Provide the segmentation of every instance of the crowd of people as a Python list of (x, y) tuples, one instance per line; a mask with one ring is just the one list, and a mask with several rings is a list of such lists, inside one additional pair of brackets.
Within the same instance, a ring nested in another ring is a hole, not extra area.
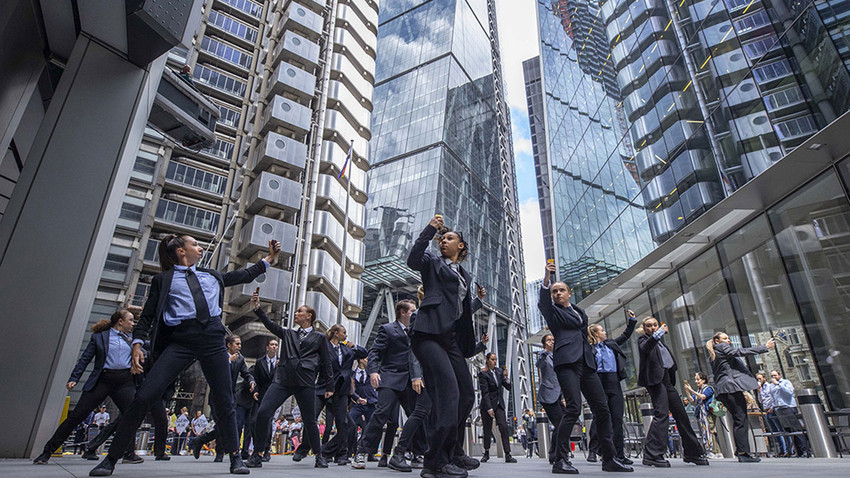
[[(227, 331), (221, 320), (225, 287), (249, 283), (275, 263), (281, 246), (270, 240), (268, 256), (248, 268), (225, 273), (197, 267), (204, 251), (191, 236), (169, 235), (160, 242), (159, 251), (162, 272), (155, 276), (146, 302), (138, 318), (123, 308), (94, 326), (91, 340), (66, 386), (73, 389), (91, 360), (95, 363), (79, 401), (34, 462), (40, 465), (109, 396), (120, 410), (120, 418), (112, 422), (100, 412), (91, 419), (102, 428), (99, 437), (86, 445), (88, 458), (110, 434), (113, 438), (107, 454), (89, 475), (111, 476), (117, 463), (139, 463), (144, 460), (133, 452), (136, 430), (149, 411), (155, 426), (155, 460), (166, 460), (165, 439), (170, 433), (173, 456), (185, 448), (198, 459), (204, 446), (215, 440), (215, 462), (229, 458), (231, 474), (246, 474), (270, 461), (273, 444), (278, 453), (292, 449), (292, 461), (303, 461), (312, 451), (315, 468), (327, 468), (331, 462), (364, 470), (384, 443), (379, 465), (404, 472), (420, 469), (422, 478), (463, 478), (490, 459), (491, 429), (497, 430), (506, 463), (515, 463), (509, 439), (515, 433), (530, 457), (538, 443), (536, 417), (529, 409), (512, 424), (508, 422), (504, 394), (513, 387), (508, 372), (494, 352), (485, 354), (485, 365), (474, 378), (466, 360), (487, 350), (488, 336), (476, 337), (472, 317), (487, 294), (462, 264), (472, 254), (462, 233), (445, 228), (440, 215), (433, 217), (412, 246), (406, 265), (420, 273), (422, 282), (417, 299), (397, 301), (394, 320), (380, 327), (369, 349), (351, 343), (343, 325), (333, 325), (324, 333), (315, 328), (318, 313), (306, 304), (296, 308), (292, 329), (270, 320), (256, 290), (250, 302), (258, 321), (277, 338), (269, 341), (264, 355), (250, 368), (241, 353), (241, 338)], [(585, 311), (570, 302), (571, 292), (566, 283), (553, 281), (556, 265), (549, 260), (537, 304), (551, 332), (543, 337), (537, 363), (540, 373), (538, 400), (552, 426), (548, 459), (555, 474), (576, 474), (570, 447), (571, 434), (582, 408), (582, 394), (594, 415), (588, 431), (588, 461), (600, 461), (604, 472), (633, 472), (624, 444), (624, 347), (639, 323), (631, 310), (623, 334), (610, 339), (602, 326), (589, 324)], [(727, 334), (719, 332), (705, 345), (712, 363), (713, 387), (702, 372), (695, 375), (695, 388), (684, 386), (700, 427), (698, 437), (676, 387), (677, 362), (663, 340), (668, 327), (653, 317), (645, 317), (638, 328), (639, 385), (646, 388), (655, 409), (643, 448), (643, 465), (667, 468), (669, 417), (675, 421), (684, 451), (683, 462), (708, 466), (707, 449), (716, 453), (714, 411), (719, 401), (734, 420), (735, 451), (740, 462), (759, 461), (748, 449), (745, 391), (760, 389), (764, 407), (775, 417), (795, 405), (787, 383), (779, 376), (754, 378), (740, 357), (767, 352), (775, 343), (749, 348), (733, 348)], [(209, 385), (211, 420), (198, 409), (191, 419), (186, 407), (167, 420), (164, 402), (174, 395), (173, 385), (180, 372), (197, 360)], [(463, 448), (466, 424), (476, 404), (473, 378), (477, 379), (484, 452), (480, 460), (467, 455)], [(280, 408), (292, 396), (297, 404), (291, 423), (280, 415)], [(399, 408), (406, 416), (397, 443)], [(439, 254), (428, 250), (435, 237)]]

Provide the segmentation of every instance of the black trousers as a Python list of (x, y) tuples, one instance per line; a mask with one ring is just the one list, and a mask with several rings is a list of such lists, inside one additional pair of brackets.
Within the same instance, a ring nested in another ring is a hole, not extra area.
[(566, 412), (565, 406), (559, 401), (549, 404), (541, 403), (547, 415), (548, 421), (552, 424), (554, 428), (551, 434), (550, 445), (548, 456), (550, 462), (554, 462), (557, 456), (558, 444), (558, 438), (561, 421)]
[(698, 457), (706, 453), (701, 442), (697, 437), (691, 425), (690, 420), (678, 392), (672, 384), (669, 376), (669, 372), (665, 371), (662, 382), (658, 384), (645, 386), (652, 400), (653, 408), (653, 418), (645, 440), (644, 449), (644, 456), (649, 459), (656, 460), (663, 459), (668, 446), (669, 415), (672, 414), (678, 429), (685, 457)]
[[(341, 457), (348, 456), (349, 452), (348, 443), (349, 431), (353, 424), (349, 418), (347, 407), (350, 398), (348, 394), (340, 393), (338, 396), (336, 393), (326, 401), (326, 424), (325, 433), (323, 437), (323, 450), (326, 456), (333, 457)], [(330, 436), (331, 426), (336, 422), (336, 433), (329, 441), (325, 438)], [(332, 421), (327, 417), (332, 417)]]
[(250, 421), (256, 405), (252, 405), (252, 407), (246, 407), (236, 404), (236, 411), (237, 437), (238, 440), (241, 435), (242, 439), (242, 445), (243, 455), (248, 450), (252, 435), (252, 427)]
[[(624, 431), (623, 427), (624, 405), (624, 398), (619, 378), (617, 373), (604, 372), (598, 374), (605, 392), (609, 409), (611, 416), (613, 441), (617, 458), (625, 458), (624, 447)], [(599, 453), (599, 440), (597, 434), (597, 428), (596, 421), (594, 418), (589, 431), (589, 451), (593, 453)]]
[(603, 463), (611, 462), (617, 455), (613, 444), (611, 418), (606, 395), (596, 371), (582, 362), (557, 366), (555, 370), (566, 404), (566, 409), (559, 426), (558, 445), (556, 459), (569, 460), (570, 446), (570, 438), (573, 427), (581, 413), (581, 395), (583, 394), (596, 418), (598, 435)]
[[(90, 390), (82, 393), (78, 402), (74, 408), (60, 425), (45, 445), (44, 452), (53, 453), (83, 421), (86, 417), (108, 397), (112, 399), (121, 412), (122, 418), (133, 401), (136, 390), (132, 374), (129, 369), (119, 370), (104, 369), (94, 387)], [(124, 451), (133, 451), (132, 444), (129, 448), (125, 445)]]
[(424, 389), (416, 397), (416, 402), (412, 414), (409, 415), (404, 425), (394, 452), (403, 455), (408, 451), (412, 451), (415, 455), (424, 454), (427, 450), (428, 430), (425, 422), (431, 411), (432, 403), (426, 389)]
[(391, 431), (388, 427), (386, 434), (390, 439), (384, 439), (384, 452), (391, 452), (395, 432), (398, 426), (398, 406), (402, 407), (408, 415), (412, 414), (415, 404), (415, 393), (408, 383), (404, 391), (397, 391), (386, 387), (378, 388), (378, 400), (375, 410), (362, 434), (358, 447), (358, 453), (368, 453), (376, 451), (385, 423), (389, 428), (394, 421), (395, 426)]
[(362, 405), (358, 404), (353, 406), (349, 413), (349, 418), (352, 423), (352, 425), (349, 431), (349, 444), (348, 448), (350, 453), (356, 451), (357, 439), (357, 432), (358, 426), (364, 433), (367, 424), (375, 410), (376, 403)]
[(303, 440), (309, 443), (315, 455), (321, 453), (321, 445), (315, 411), (316, 402), (315, 397), (315, 388), (309, 387), (287, 386), (276, 382), (271, 384), (264, 396), (257, 415), (257, 423), (254, 450), (254, 454), (262, 454), (267, 448), (269, 428), (262, 426), (262, 424), (271, 422), (274, 413), (290, 396), (294, 396), (300, 410), (303, 424), (302, 433)]
[(452, 331), (446, 334), (438, 335), (416, 333), (411, 336), (412, 350), (422, 366), (424, 382), (432, 403), (431, 409), (428, 451), (425, 455), (425, 468), (436, 470), (453, 461), (454, 457), (463, 455), (463, 437), (465, 430), (465, 423), (474, 405), (474, 389), (471, 376), (466, 361), (457, 344), (455, 333)]
[[(153, 405), (150, 410), (151, 417), (154, 427), (154, 446), (153, 451), (155, 456), (161, 456), (165, 454), (165, 447), (168, 434), (168, 426), (169, 420), (165, 408), (165, 403), (162, 401)], [(86, 444), (87, 449), (94, 450), (104, 443), (115, 432), (122, 417), (118, 420), (111, 423), (102, 429), (98, 435)], [(136, 444), (132, 442), (128, 449), (133, 449)]]
[(510, 454), (510, 450), (511, 450), (509, 441), (510, 433), (507, 424), (505, 410), (499, 406), (493, 409), (494, 413), (494, 417), (491, 418), (487, 410), (481, 410), (482, 425), (484, 430), (483, 439), (483, 447), (485, 451), (489, 450), (491, 442), (492, 433), (491, 432), (494, 419), (500, 432), (502, 442), (505, 453)]
[(167, 344), (145, 379), (138, 391), (135, 399), (126, 412), (117, 429), (109, 453), (110, 458), (117, 461), (123, 449), (134, 440), (136, 429), (144, 418), (145, 413), (152, 405), (160, 400), (164, 391), (176, 379), (180, 372), (194, 360), (198, 360), (210, 389), (211, 402), (219, 416), (216, 426), (219, 430), (223, 449), (227, 454), (238, 450), (238, 439), (236, 435), (236, 420), (228, 354), (224, 343), (226, 334), (225, 327), (220, 321), (213, 318), (205, 325), (193, 319), (183, 321), (180, 325), (173, 327), (166, 327), (158, 339)]
[(749, 429), (749, 425), (747, 413), (747, 401), (742, 391), (732, 393), (718, 393), (717, 397), (727, 409), (733, 420), (733, 433), (735, 444), (735, 455), (742, 455), (751, 453), (748, 439)]
[(266, 443), (264, 443), (262, 447), (267, 453), (270, 448), (271, 439), (273, 435), (272, 430), (272, 422), (271, 417), (267, 423), (261, 424), (258, 421), (258, 417), (259, 407), (262, 400), (262, 396), (259, 402), (255, 402), (252, 407), (249, 419), (246, 423), (247, 433), (248, 434), (243, 440), (242, 456), (248, 455), (251, 440), (253, 439), (254, 443), (253, 447), (258, 449), (258, 444), (257, 440), (258, 432), (257, 430), (258, 426), (263, 426), (266, 430)]

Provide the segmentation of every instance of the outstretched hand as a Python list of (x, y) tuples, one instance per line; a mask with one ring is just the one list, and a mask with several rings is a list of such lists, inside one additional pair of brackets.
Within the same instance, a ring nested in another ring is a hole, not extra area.
[(275, 264), (280, 253), (281, 249), (279, 241), (275, 240), (269, 240), (269, 251), (268, 255), (263, 259), (271, 265)]

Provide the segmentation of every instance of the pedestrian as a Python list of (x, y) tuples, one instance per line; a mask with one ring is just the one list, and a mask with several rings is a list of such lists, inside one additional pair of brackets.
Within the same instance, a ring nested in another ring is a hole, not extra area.
[[(789, 432), (793, 432), (800, 431), (799, 422), (797, 418), (797, 406), (793, 384), (788, 380), (782, 377), (778, 370), (771, 370), (770, 375), (771, 391), (775, 410), (777, 418), (782, 426), (784, 431)], [(800, 434), (795, 434), (793, 437), (794, 446), (797, 457), (807, 457), (809, 454), (806, 444), (806, 438)], [(789, 447), (788, 452), (790, 456), (791, 451)]]
[(490, 441), (492, 428), (494, 421), (498, 427), (502, 442), (506, 463), (517, 463), (516, 459), (511, 456), (508, 429), (505, 411), (505, 404), (502, 389), (511, 391), (511, 384), (508, 378), (507, 369), (498, 370), (498, 359), (495, 353), (491, 352), (486, 355), (486, 364), (484, 369), (478, 373), (479, 389), (481, 393), (480, 410), (484, 432), (483, 445), (484, 451), (481, 462), (487, 462), (489, 458)]
[(182, 407), (180, 411), (180, 416), (177, 417), (175, 421), (175, 437), (172, 443), (172, 455), (176, 456), (180, 454), (181, 451), (185, 449), (190, 426), (190, 421), (187, 407)]
[(700, 435), (704, 448), (708, 451), (707, 458), (713, 458), (720, 453), (719, 447), (716, 438), (716, 417), (713, 410), (717, 405), (713, 403), (716, 399), (714, 389), (709, 385), (707, 376), (702, 372), (696, 372), (694, 378), (696, 389), (692, 388), (686, 380), (684, 386), (687, 397), (689, 397), (693, 405), (694, 411), (694, 415), (699, 425), (700, 431)]
[(267, 442), (263, 447), (266, 451), (262, 458), (263, 463), (271, 460), (270, 446), (268, 441), (272, 438), (271, 428), (273, 423), (257, 424), (257, 414), (259, 405), (268, 390), (274, 379), (277, 365), (277, 356), (279, 348), (279, 341), (273, 338), (267, 343), (265, 354), (257, 360), (251, 371), (257, 385), (253, 395), (254, 403), (251, 411), (249, 423), (249, 431), (250, 437), (246, 436), (243, 441), (241, 456), (246, 460), (250, 456), (249, 449), (249, 441), (257, 436), (257, 426), (262, 426), (266, 428), (268, 437)]

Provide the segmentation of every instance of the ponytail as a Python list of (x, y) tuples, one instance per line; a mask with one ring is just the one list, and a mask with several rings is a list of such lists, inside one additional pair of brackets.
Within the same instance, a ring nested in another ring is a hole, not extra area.
[(90, 327), (90, 331), (93, 333), (101, 332), (115, 326), (121, 318), (122, 319), (127, 314), (131, 314), (133, 313), (126, 309), (119, 309), (111, 315), (109, 319), (102, 319), (97, 322)]
[(706, 342), (706, 348), (708, 351), (710, 358), (712, 362), (716, 360), (716, 354), (714, 350), (714, 345), (717, 339), (726, 333), (722, 332), (717, 332), (710, 340)]
[(176, 250), (185, 246), (183, 237), (175, 234), (167, 234), (160, 242), (158, 247), (160, 267), (163, 272), (173, 269), (173, 268), (179, 261)]

